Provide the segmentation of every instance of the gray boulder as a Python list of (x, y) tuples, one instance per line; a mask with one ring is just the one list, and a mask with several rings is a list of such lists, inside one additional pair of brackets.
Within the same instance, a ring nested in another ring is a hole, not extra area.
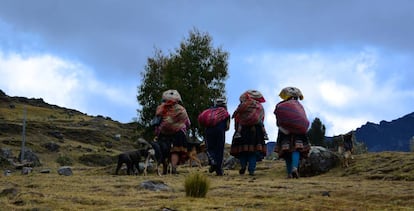
[(228, 170), (234, 170), (239, 163), (239, 160), (233, 156), (230, 156), (228, 157), (224, 160), (223, 169)]
[(63, 166), (58, 169), (58, 173), (59, 175), (70, 176), (73, 174), (71, 168), (68, 166)]
[(327, 172), (338, 165), (340, 161), (338, 156), (333, 152), (323, 147), (317, 146), (312, 146), (307, 159), (301, 161), (300, 167), (299, 168), (299, 172), (301, 176), (305, 176), (306, 177), (319, 175)]
[(149, 180), (145, 180), (147, 181), (143, 181), (140, 185), (139, 188), (154, 191), (169, 191), (172, 189), (162, 181)]
[[(24, 153), (24, 161), (30, 163), (33, 167), (40, 166), (42, 166), (41, 165), (40, 161), (38, 157), (31, 149), (27, 148), (25, 148)], [(21, 163), (25, 163), (21, 161), (21, 153), (20, 151), (18, 158), (18, 159)]]

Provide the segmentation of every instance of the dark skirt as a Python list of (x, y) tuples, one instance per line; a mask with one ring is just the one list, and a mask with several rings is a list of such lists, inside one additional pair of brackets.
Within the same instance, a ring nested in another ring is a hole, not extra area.
[(205, 131), (205, 135), (207, 148), (213, 150), (217, 149), (222, 150), (223, 147), (218, 147), (223, 145), (224, 147), (225, 139), (226, 125), (226, 121), (223, 121), (213, 127), (207, 128)]
[(257, 124), (253, 126), (243, 126), (241, 132), (241, 137), (239, 138), (233, 138), (231, 146), (230, 154), (235, 157), (238, 158), (241, 154), (245, 154), (245, 152), (253, 152), (257, 153), (259, 159), (258, 161), (266, 155), (266, 145), (264, 139), (264, 135), (261, 124)]
[(179, 157), (179, 164), (183, 164), (188, 160), (187, 145), (187, 137), (185, 133), (181, 130), (179, 130), (179, 131), (171, 135), (161, 134), (158, 137), (158, 141), (166, 145), (167, 145), (171, 146), (170, 151), (171, 154), (177, 154)]
[(284, 159), (291, 154), (291, 152), (295, 151), (299, 151), (300, 153), (301, 158), (307, 158), (310, 150), (310, 144), (308, 138), (306, 134), (291, 134), (287, 135), (282, 132), (279, 129), (278, 136), (276, 146), (274, 151), (278, 154), (279, 158), (283, 158)]

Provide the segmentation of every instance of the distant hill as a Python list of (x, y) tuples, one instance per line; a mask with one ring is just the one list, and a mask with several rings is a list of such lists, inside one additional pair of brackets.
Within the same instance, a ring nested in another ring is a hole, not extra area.
[(414, 134), (414, 112), (413, 112), (390, 122), (382, 121), (378, 124), (368, 122), (360, 127), (356, 129), (355, 134), (357, 140), (366, 144), (368, 151), (372, 152), (391, 151), (403, 151), (407, 152), (410, 151), (410, 141)]
[[(22, 142), (22, 133), (24, 114), (26, 112), (25, 131), (26, 147), (29, 148), (39, 156), (42, 163), (53, 163), (60, 156), (70, 157), (74, 162), (78, 162), (86, 156), (104, 155), (110, 158), (116, 156), (119, 152), (131, 150), (137, 147), (136, 141), (139, 134), (137, 130), (138, 124), (135, 122), (124, 124), (113, 120), (109, 117), (97, 116), (91, 116), (75, 110), (45, 103), (40, 97), (39, 99), (20, 97), (10, 97), (0, 89), (0, 154), (3, 149), (10, 149), (15, 157), (20, 153)], [(52, 150), (50, 146), (56, 147)]]

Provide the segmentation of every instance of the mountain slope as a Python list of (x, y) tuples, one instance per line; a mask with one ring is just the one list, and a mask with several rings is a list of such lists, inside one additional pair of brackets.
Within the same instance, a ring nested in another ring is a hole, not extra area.
[(390, 122), (382, 121), (378, 124), (368, 122), (364, 125), (356, 129), (355, 134), (357, 140), (366, 144), (368, 151), (372, 152), (389, 151), (403, 151), (407, 152), (411, 150), (409, 144), (412, 137), (414, 137), (414, 112), (413, 112)]

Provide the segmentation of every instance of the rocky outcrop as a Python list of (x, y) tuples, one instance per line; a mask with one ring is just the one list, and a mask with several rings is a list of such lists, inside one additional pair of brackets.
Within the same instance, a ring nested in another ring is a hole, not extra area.
[(338, 165), (340, 161), (338, 156), (333, 152), (323, 147), (317, 146), (312, 146), (310, 151), (309, 153), (309, 157), (301, 162), (299, 169), (299, 172), (301, 176), (305, 176), (306, 177), (319, 175), (327, 172)]

